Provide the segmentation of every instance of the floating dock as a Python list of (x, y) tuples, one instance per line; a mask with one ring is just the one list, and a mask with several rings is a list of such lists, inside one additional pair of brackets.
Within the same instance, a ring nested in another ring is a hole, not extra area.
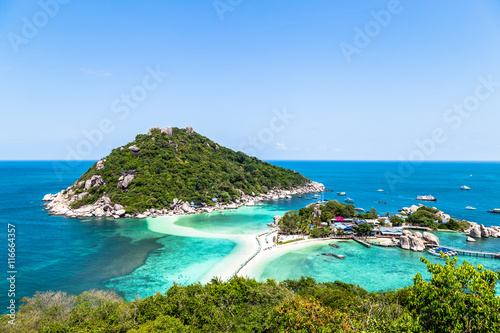
[(457, 249), (449, 247), (441, 246), (444, 248), (449, 249), (458, 253), (458, 255), (474, 257), (478, 257), (496, 259), (500, 259), (500, 253), (482, 252), (465, 250), (461, 249)]

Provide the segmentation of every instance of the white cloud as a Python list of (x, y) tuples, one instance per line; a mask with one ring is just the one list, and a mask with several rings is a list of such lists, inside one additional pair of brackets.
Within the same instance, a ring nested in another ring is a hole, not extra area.
[(109, 77), (113, 75), (110, 72), (106, 71), (95, 71), (91, 69), (85, 68), (81, 68), (80, 70), (87, 75), (90, 75), (98, 77)]
[(285, 143), (277, 143), (276, 148), (278, 150), (286, 150), (287, 148)]

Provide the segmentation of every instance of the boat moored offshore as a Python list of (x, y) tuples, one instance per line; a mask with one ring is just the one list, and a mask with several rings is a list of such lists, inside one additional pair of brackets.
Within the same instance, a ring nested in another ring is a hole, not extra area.
[(486, 211), (490, 213), (495, 213), (500, 214), (500, 208), (496, 208), (494, 209)]
[(436, 201), (438, 200), (431, 195), (425, 195), (423, 196), (417, 196), (417, 200), (426, 201)]
[(459, 188), (462, 190), (470, 190), (470, 187), (469, 187), (465, 185), (464, 185)]
[(476, 210), (476, 208), (471, 206), (467, 206), (466, 208), (465, 206), (465, 209), (470, 210)]
[(354, 200), (351, 198), (347, 198), (346, 197), (345, 202), (350, 203), (354, 203)]
[(340, 196), (346, 196), (346, 192), (337, 192), (337, 195)]

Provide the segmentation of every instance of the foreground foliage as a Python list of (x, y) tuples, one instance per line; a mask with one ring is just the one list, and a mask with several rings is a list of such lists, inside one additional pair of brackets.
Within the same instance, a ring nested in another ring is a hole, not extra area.
[(314, 279), (303, 277), (298, 280), (286, 280), (280, 283), (273, 280), (262, 282), (238, 277), (226, 282), (216, 279), (205, 285), (193, 284), (186, 287), (175, 285), (164, 295), (159, 294), (140, 300), (126, 302), (112, 292), (94, 290), (75, 296), (60, 292), (37, 293), (34, 297), (25, 299), (16, 318), (16, 326), (9, 325), (10, 318), (5, 315), (0, 319), (0, 332), (232, 332), (496, 332), (500, 331), (500, 297), (495, 296), (495, 287), (500, 274), (466, 263), (456, 266), (456, 258), (443, 264), (432, 264), (422, 257), (432, 275), (431, 281), (424, 281), (419, 273), (415, 277), (413, 286), (391, 292), (368, 292), (361, 287), (340, 282), (317, 283)]

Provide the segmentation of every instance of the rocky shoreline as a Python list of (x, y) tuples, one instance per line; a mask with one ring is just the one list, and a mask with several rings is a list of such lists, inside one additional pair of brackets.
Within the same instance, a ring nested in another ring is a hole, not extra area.
[(175, 198), (170, 206), (160, 209), (149, 209), (141, 213), (127, 213), (125, 207), (112, 201), (109, 197), (104, 196), (99, 199), (92, 205), (87, 205), (74, 209), (70, 208), (71, 203), (75, 200), (79, 200), (78, 195), (72, 195), (71, 187), (68, 188), (55, 194), (46, 194), (42, 200), (48, 203), (44, 204), (50, 215), (64, 216), (72, 218), (88, 218), (92, 217), (109, 218), (136, 218), (140, 219), (150, 217), (187, 215), (201, 213), (209, 213), (217, 210), (232, 209), (236, 209), (242, 206), (253, 206), (261, 201), (276, 200), (289, 198), (293, 195), (301, 195), (309, 193), (317, 193), (325, 191), (325, 186), (317, 182), (310, 182), (308, 184), (288, 190), (275, 189), (270, 191), (266, 194), (256, 195), (247, 195), (241, 192), (241, 198), (232, 203), (226, 204), (217, 203), (213, 206), (192, 207), (189, 203), (179, 200)]

